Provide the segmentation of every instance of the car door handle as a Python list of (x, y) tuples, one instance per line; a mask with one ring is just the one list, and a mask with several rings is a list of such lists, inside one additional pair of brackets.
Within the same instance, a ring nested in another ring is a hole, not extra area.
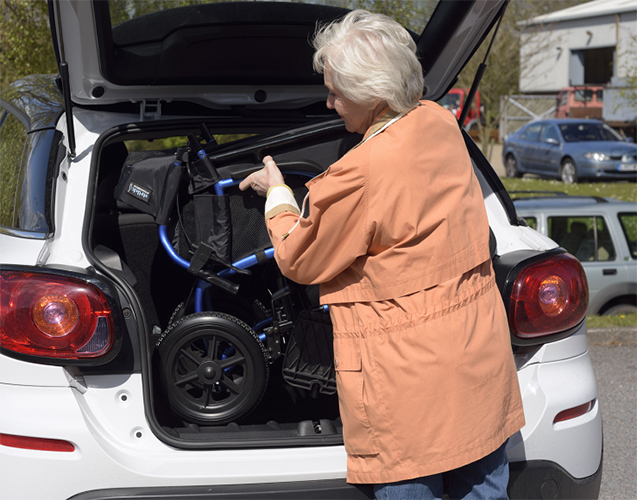
[(617, 269), (603, 269), (603, 275), (616, 275), (617, 273)]

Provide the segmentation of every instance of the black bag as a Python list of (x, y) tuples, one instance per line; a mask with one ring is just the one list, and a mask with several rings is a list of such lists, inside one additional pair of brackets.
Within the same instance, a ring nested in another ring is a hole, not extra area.
[(226, 264), (232, 263), (232, 237), (229, 199), (229, 195), (197, 194), (193, 196), (194, 206), (195, 226), (196, 242), (204, 242), (211, 247), (218, 260)]
[(135, 156), (140, 154), (132, 153), (128, 158), (115, 192), (116, 199), (138, 210), (153, 216), (159, 225), (167, 224), (173, 209), (176, 197), (183, 175), (184, 169), (176, 159), (175, 154), (163, 154), (144, 158), (139, 161), (135, 161)]

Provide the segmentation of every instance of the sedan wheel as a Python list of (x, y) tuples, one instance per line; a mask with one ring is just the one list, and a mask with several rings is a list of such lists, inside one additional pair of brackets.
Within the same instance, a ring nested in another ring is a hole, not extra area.
[(510, 178), (519, 178), (522, 174), (519, 172), (516, 159), (513, 155), (507, 155), (505, 162), (505, 168), (506, 176)]
[(560, 177), (562, 181), (566, 184), (572, 184), (578, 182), (578, 176), (576, 167), (573, 161), (568, 159), (562, 163), (560, 171)]

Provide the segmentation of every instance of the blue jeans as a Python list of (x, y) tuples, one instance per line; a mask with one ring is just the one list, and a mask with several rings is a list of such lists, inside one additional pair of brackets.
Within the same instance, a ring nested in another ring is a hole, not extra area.
[(448, 494), (451, 500), (508, 500), (507, 489), (509, 477), (509, 470), (505, 442), (501, 447), (489, 455), (475, 462), (454, 470), (439, 474), (400, 482), (374, 485), (375, 500), (441, 500), (446, 485)]

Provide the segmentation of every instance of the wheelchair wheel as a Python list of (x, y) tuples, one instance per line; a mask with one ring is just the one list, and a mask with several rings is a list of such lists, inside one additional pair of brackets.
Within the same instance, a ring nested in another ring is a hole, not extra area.
[(269, 367), (265, 348), (252, 329), (235, 317), (222, 313), (204, 312), (186, 316), (177, 322), (163, 334), (157, 345), (161, 363), (161, 379), (171, 410), (185, 421), (206, 425), (225, 424), (239, 419), (254, 409), (264, 395), (269, 380)]

